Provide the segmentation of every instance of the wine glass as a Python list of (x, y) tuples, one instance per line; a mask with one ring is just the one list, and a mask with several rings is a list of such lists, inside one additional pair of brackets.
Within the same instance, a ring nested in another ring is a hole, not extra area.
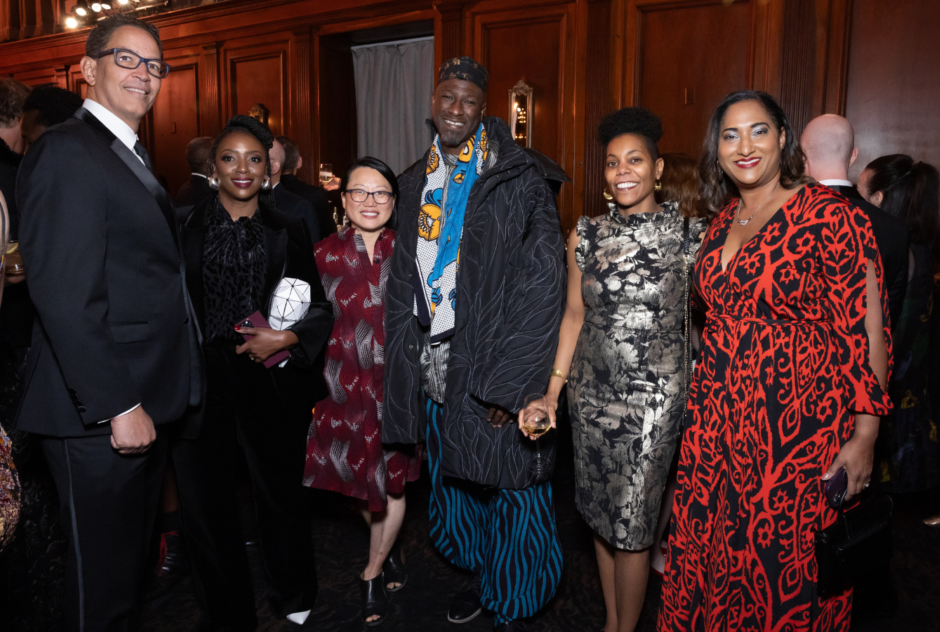
[(333, 178), (333, 174), (332, 165), (328, 163), (320, 163), (319, 168), (319, 179), (321, 182), (321, 184), (326, 184), (330, 182)]
[(549, 475), (552, 464), (549, 458), (541, 456), (539, 438), (551, 428), (551, 422), (547, 405), (543, 393), (535, 393), (526, 396), (523, 412), (523, 428), (528, 435), (536, 438), (536, 456), (529, 464), (529, 471), (538, 479), (543, 479)]
[(18, 241), (10, 240), (7, 245), (4, 257), (4, 263), (8, 274), (20, 274), (24, 273), (25, 268), (21, 254), (18, 248)]

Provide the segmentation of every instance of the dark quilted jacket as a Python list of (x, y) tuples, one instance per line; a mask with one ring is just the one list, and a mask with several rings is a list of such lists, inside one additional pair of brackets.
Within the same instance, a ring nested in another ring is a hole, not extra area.
[[(443, 474), (498, 488), (519, 489), (537, 482), (527, 468), (535, 452), (535, 443), (523, 437), (514, 421), (497, 430), (485, 421), (490, 403), (517, 413), (529, 393), (545, 393), (556, 349), (559, 327), (565, 305), (566, 277), (563, 240), (554, 195), (542, 175), (539, 162), (515, 143), (504, 121), (490, 116), (483, 120), (491, 143), (498, 143), (497, 161), (476, 181), (469, 197), (462, 237), (457, 285), (457, 319), (448, 362), (441, 459)], [(387, 286), (383, 442), (412, 444), (424, 441), (426, 430), (421, 394), (420, 346), (423, 338), (417, 318), (413, 315), (414, 295), (413, 285), (419, 208), (428, 154), (399, 177), (398, 238)], [(551, 432), (540, 440), (543, 455), (555, 456)]]

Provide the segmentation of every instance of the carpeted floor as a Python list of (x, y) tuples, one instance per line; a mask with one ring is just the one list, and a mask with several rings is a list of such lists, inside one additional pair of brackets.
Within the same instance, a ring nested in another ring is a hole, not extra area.
[[(491, 629), (493, 620), (484, 614), (468, 624), (457, 626), (447, 623), (446, 612), (451, 595), (461, 588), (466, 577), (447, 564), (433, 549), (428, 536), (427, 510), (429, 493), (426, 474), (407, 490), (408, 508), (402, 535), (410, 575), (406, 587), (392, 596), (389, 620), (378, 629), (388, 632), (421, 631), (478, 632)], [(318, 555), (317, 564), (320, 586), (317, 606), (311, 615), (312, 629), (327, 632), (359, 632), (366, 629), (359, 618), (360, 600), (356, 578), (367, 562), (368, 533), (361, 516), (338, 495), (310, 491), (316, 514), (311, 525)], [(856, 611), (852, 629), (857, 632), (940, 631), (940, 529), (927, 527), (920, 522), (928, 501), (920, 497), (896, 499), (895, 546), (892, 575), (899, 597), (899, 608), (895, 616), (879, 618)], [(554, 482), (557, 520), (564, 553), (565, 572), (556, 596), (541, 613), (528, 622), (527, 630), (542, 631), (600, 630), (604, 623), (604, 612), (591, 534), (574, 507), (570, 445), (561, 447)], [(192, 583), (187, 579), (159, 603), (146, 604), (142, 615), (144, 632), (182, 632), (195, 629), (200, 614)], [(273, 619), (264, 597), (265, 584), (259, 551), (252, 549), (251, 554), (261, 631), (288, 631), (298, 627)], [(661, 583), (654, 575), (648, 585), (646, 604), (637, 630), (654, 631), (656, 609)]]

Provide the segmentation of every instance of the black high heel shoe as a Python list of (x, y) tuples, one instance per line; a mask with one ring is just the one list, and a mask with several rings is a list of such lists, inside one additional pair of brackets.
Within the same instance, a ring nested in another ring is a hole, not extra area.
[[(363, 602), (362, 622), (368, 627), (374, 627), (384, 623), (388, 612), (388, 603), (384, 586), (385, 582), (384, 577), (384, 573), (382, 573), (370, 580), (358, 579)], [(379, 618), (371, 621), (367, 620), (371, 617), (378, 615)]]
[[(383, 565), (383, 574), (385, 578), (384, 584), (387, 592), (396, 592), (402, 589), (406, 583), (408, 578), (407, 572), (401, 558), (400, 544), (396, 542), (391, 549)], [(398, 583), (398, 587), (392, 588), (387, 586), (391, 583)]]

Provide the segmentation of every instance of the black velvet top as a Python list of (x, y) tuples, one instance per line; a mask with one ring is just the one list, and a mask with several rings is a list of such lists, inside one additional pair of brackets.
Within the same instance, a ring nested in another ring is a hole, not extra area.
[(206, 215), (206, 235), (203, 254), (203, 279), (205, 291), (205, 337), (207, 343), (222, 342), (244, 342), (234, 331), (235, 324), (262, 308), (266, 266), (263, 226), (259, 213), (233, 221), (217, 198), (210, 206)]

